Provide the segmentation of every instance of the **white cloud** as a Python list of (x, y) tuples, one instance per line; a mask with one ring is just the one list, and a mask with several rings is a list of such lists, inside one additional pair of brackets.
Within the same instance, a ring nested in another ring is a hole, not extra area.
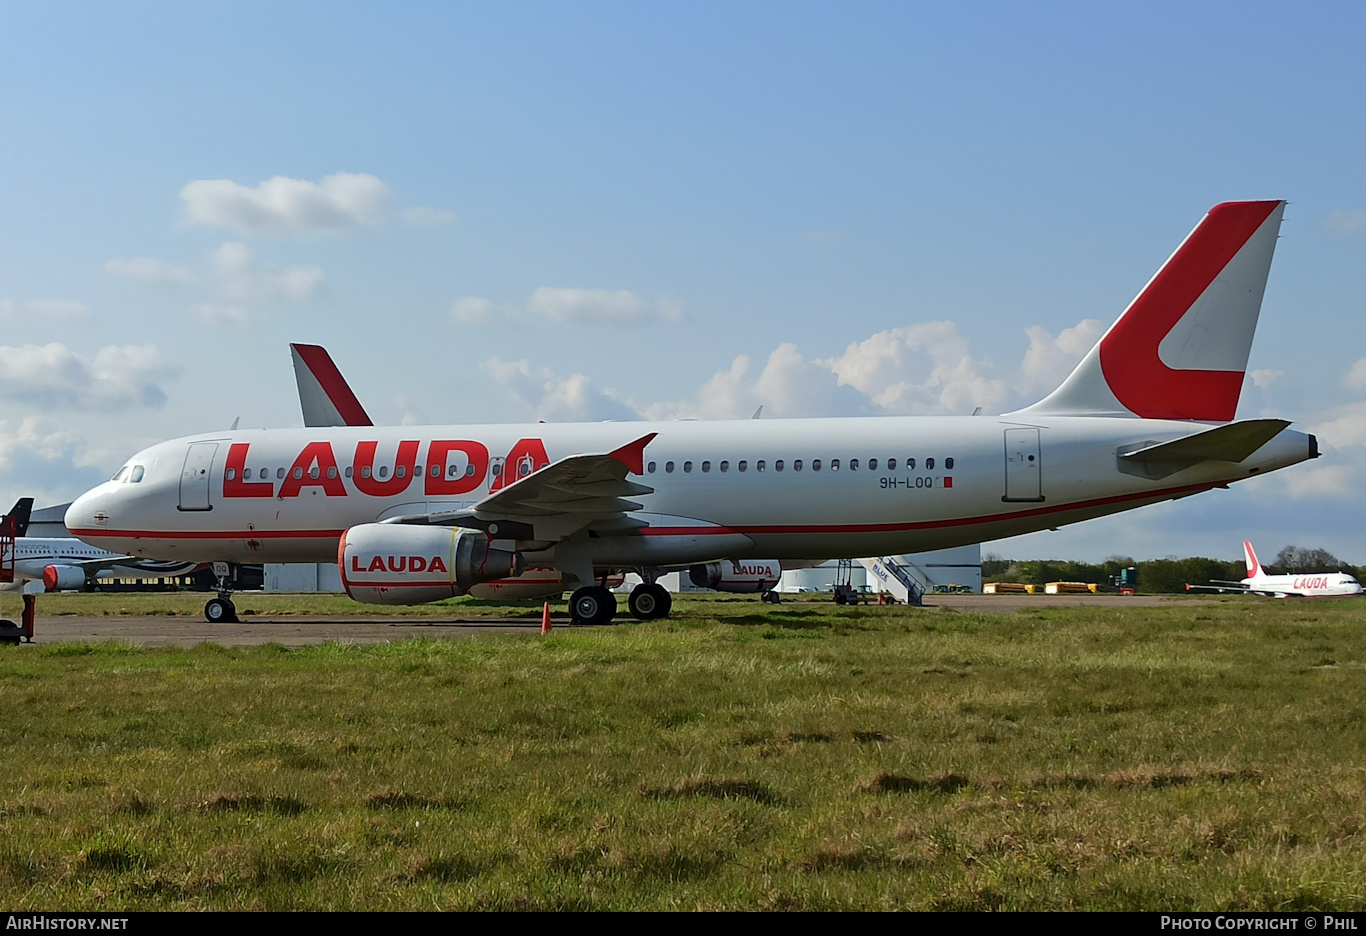
[(1056, 338), (1040, 325), (1025, 329), (1030, 342), (1021, 366), (1022, 385), (1020, 390), (1048, 393), (1057, 388), (1099, 339), (1105, 328), (1099, 320), (1087, 319), (1070, 328), (1063, 329)]
[(647, 306), (637, 295), (625, 290), (612, 291), (608, 290), (540, 287), (536, 290), (525, 308), (529, 314), (543, 316), (559, 322), (600, 322), (623, 323), (640, 321), (649, 314)]
[(1248, 376), (1251, 378), (1255, 386), (1262, 389), (1267, 389), (1280, 379), (1285, 376), (1285, 371), (1269, 369), (1257, 369), (1249, 372)]
[(455, 213), (445, 209), (423, 206), (405, 208), (402, 215), (405, 222), (414, 226), (437, 226), (453, 223), (456, 219)]
[(1300, 500), (1324, 498), (1341, 499), (1350, 497), (1357, 493), (1354, 478), (1356, 471), (1352, 465), (1336, 464), (1335, 465), (1311, 466), (1298, 468), (1284, 477), (1284, 491), (1293, 500)]
[(457, 300), (452, 306), (451, 315), (455, 321), (467, 325), (543, 320), (566, 324), (637, 324), (652, 321), (675, 321), (682, 318), (681, 311), (675, 302), (666, 299), (650, 303), (630, 291), (571, 288), (540, 287), (536, 290), (524, 306), (505, 305), (499, 307), (486, 298), (468, 297)]
[(111, 259), (104, 264), (105, 271), (126, 280), (147, 285), (176, 285), (192, 282), (195, 278), (191, 272), (159, 259), (144, 257), (137, 258)]
[(1366, 445), (1366, 403), (1358, 402), (1339, 408), (1332, 417), (1311, 426), (1308, 431), (1320, 437), (1321, 442), (1333, 448)]
[(468, 325), (474, 325), (491, 323), (497, 318), (495, 306), (488, 299), (474, 297), (457, 300), (454, 304), (451, 311), (452, 318), (458, 323)]
[(535, 368), (526, 360), (509, 362), (494, 358), (485, 362), (484, 367), (510, 394), (530, 406), (538, 418), (550, 421), (586, 421), (635, 418), (635, 413), (608, 394), (593, 388), (587, 376), (577, 373), (562, 378), (547, 368)]
[(1343, 379), (1343, 385), (1348, 389), (1359, 392), (1366, 392), (1366, 356), (1354, 362)]
[(176, 372), (164, 364), (156, 346), (106, 346), (88, 361), (57, 342), (45, 345), (0, 346), (0, 398), (48, 409), (67, 409), (112, 411), (134, 406), (160, 407), (167, 399), (159, 383)]
[(200, 180), (189, 183), (180, 192), (187, 220), (190, 224), (232, 228), (244, 234), (259, 235), (283, 235), (344, 229), (373, 223), (385, 207), (389, 196), (389, 188), (374, 175), (340, 172), (325, 177), (318, 183), (278, 176), (250, 188), (228, 180)]
[(76, 301), (47, 299), (41, 300), (19, 301), (4, 298), (0, 303), (0, 318), (10, 319), (25, 318), (31, 319), (36, 318), (63, 321), (74, 321), (90, 318), (91, 310), (87, 304)]
[(203, 323), (209, 325), (242, 326), (253, 320), (254, 316), (246, 309), (240, 306), (215, 304), (207, 303), (192, 306), (190, 311), (194, 318)]
[(1366, 232), (1366, 210), (1339, 210), (1332, 213), (1326, 220), (1327, 227), (1335, 233), (1343, 235), (1352, 235)]
[(251, 251), (244, 242), (226, 242), (215, 252), (212, 263), (213, 272), (220, 292), (227, 298), (236, 302), (252, 302), (276, 300), (302, 300), (310, 298), (323, 278), (322, 268), (316, 266), (294, 267), (278, 272), (258, 270), (253, 265)]
[(1005, 382), (982, 373), (990, 367), (970, 357), (967, 340), (958, 334), (955, 323), (943, 321), (924, 323), (881, 332), (864, 341), (850, 345), (842, 356), (822, 362), (833, 370), (842, 385), (852, 386), (870, 398), (883, 412), (891, 414), (922, 415), (971, 412), (978, 406), (992, 411), (1009, 397), (1009, 389)]

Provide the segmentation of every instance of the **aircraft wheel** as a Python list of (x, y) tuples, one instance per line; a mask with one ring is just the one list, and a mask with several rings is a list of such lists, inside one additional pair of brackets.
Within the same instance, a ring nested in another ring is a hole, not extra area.
[(668, 590), (657, 584), (642, 584), (633, 589), (628, 599), (628, 606), (632, 615), (639, 620), (650, 620), (666, 617), (671, 609), (672, 600)]
[(23, 630), (9, 620), (0, 620), (0, 644), (8, 644), (19, 645), (23, 634)]
[(207, 601), (204, 610), (205, 620), (213, 624), (235, 622), (237, 618), (235, 606), (229, 599), (217, 598)]
[(577, 589), (571, 597), (569, 610), (574, 623), (583, 624), (604, 625), (610, 623), (616, 611), (616, 603), (615, 596), (603, 586), (595, 585)]
[(761, 595), (761, 600), (767, 603), (779, 604), (781, 600), (779, 593), (774, 590), (769, 590)]

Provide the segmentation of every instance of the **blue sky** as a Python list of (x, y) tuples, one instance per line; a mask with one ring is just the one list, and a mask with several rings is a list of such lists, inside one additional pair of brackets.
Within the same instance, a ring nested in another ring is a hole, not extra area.
[(1289, 198), (1240, 415), (1278, 414), (1321, 434), (1327, 457), (1234, 490), (986, 547), (1017, 556), (1236, 555), (1246, 534), (1266, 553), (1295, 542), (1366, 563), (1361, 517), (1366, 420), (1366, 343), (1358, 338), (1366, 290), (1365, 12), (1358, 5), (1152, 4), (1117, 11), (1090, 4), (579, 3), (575, 4), (53, 4), (0, 9), (0, 496), (69, 500), (146, 443), (221, 426), (298, 424), (287, 342), (325, 343), (377, 421), (458, 422), (746, 415), (762, 402), (767, 416), (1000, 411), (1035, 400), (1060, 379), (1211, 205), (1224, 199)]

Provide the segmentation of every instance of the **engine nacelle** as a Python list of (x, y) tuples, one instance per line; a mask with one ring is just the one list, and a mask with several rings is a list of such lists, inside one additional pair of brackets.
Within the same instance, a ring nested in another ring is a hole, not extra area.
[(775, 588), (782, 573), (781, 563), (776, 560), (732, 560), (693, 566), (689, 569), (689, 579), (694, 585), (719, 591), (737, 593), (763, 593)]
[(360, 602), (382, 604), (418, 604), (465, 594), (477, 584), (519, 575), (524, 565), (520, 553), (492, 548), (485, 533), (453, 527), (392, 524), (363, 524), (348, 529), (340, 541), (338, 558), (342, 582), (349, 596)]
[(87, 578), (85, 571), (77, 566), (63, 565), (47, 565), (43, 571), (43, 581), (46, 591), (51, 592), (66, 590), (80, 590), (86, 588)]

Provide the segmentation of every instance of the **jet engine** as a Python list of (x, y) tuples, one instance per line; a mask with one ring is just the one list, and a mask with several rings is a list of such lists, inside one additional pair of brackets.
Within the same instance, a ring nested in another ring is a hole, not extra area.
[(693, 566), (689, 570), (689, 579), (694, 585), (718, 591), (736, 593), (763, 593), (775, 588), (782, 573), (781, 563), (776, 560), (730, 560)]
[(87, 580), (86, 572), (77, 566), (63, 565), (47, 565), (43, 571), (43, 580), (46, 591), (51, 592), (67, 590), (79, 590), (85, 587)]
[(483, 532), (452, 527), (393, 524), (364, 524), (351, 527), (341, 539), (338, 557), (342, 583), (351, 599), (376, 604), (417, 604), (462, 595), (478, 584), (519, 575), (524, 567), (520, 553), (493, 548)]

